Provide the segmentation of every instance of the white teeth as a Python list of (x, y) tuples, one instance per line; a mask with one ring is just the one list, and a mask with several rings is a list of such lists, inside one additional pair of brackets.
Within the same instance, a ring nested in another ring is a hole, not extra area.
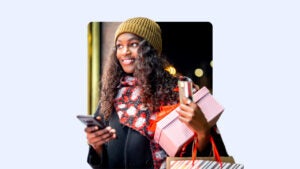
[(129, 64), (133, 62), (135, 60), (133, 59), (125, 59), (121, 61), (125, 64)]

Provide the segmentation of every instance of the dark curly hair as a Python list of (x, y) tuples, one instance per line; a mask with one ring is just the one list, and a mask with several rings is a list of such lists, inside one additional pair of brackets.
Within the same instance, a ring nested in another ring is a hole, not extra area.
[[(137, 83), (141, 88), (141, 95), (142, 99), (145, 104), (151, 111), (155, 111), (159, 110), (159, 106), (164, 105), (173, 104), (178, 101), (178, 93), (173, 91), (177, 84), (177, 78), (173, 76), (166, 71), (165, 68), (170, 65), (164, 56), (159, 56), (156, 50), (146, 41), (142, 40), (139, 45), (138, 54), (139, 55), (136, 63), (136, 67), (134, 71), (133, 76), (137, 78)], [(118, 90), (117, 88), (120, 82), (121, 77), (127, 74), (123, 70), (116, 56), (116, 50), (114, 49), (111, 55), (108, 59), (105, 65), (104, 70), (100, 84), (100, 101), (101, 113), (103, 113), (106, 120), (108, 119), (113, 111), (114, 99), (117, 94)]]

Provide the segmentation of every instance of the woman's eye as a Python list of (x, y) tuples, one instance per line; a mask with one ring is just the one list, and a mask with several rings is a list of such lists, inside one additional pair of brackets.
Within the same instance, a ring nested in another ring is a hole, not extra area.
[(134, 47), (138, 47), (139, 44), (137, 43), (132, 43), (131, 46)]
[(118, 44), (116, 45), (116, 49), (122, 49), (124, 47), (122, 45)]

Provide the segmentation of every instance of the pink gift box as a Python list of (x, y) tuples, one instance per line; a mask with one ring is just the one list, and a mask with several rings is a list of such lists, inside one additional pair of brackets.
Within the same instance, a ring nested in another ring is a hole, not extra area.
[(193, 101), (197, 103), (197, 104), (201, 109), (201, 110), (204, 114), (210, 126), (211, 127), (216, 124), (216, 123), (221, 115), (223, 113), (224, 109), (214, 98), (206, 87), (202, 87), (201, 89), (196, 92), (193, 96)]
[[(170, 157), (174, 157), (182, 147), (185, 144), (189, 142), (193, 139), (194, 132), (192, 130), (179, 120), (178, 115), (177, 111), (176, 113), (176, 108), (166, 116), (158, 122), (157, 122), (155, 131), (154, 140), (160, 144), (160, 145), (166, 152)], [(222, 113), (224, 109), (212, 96), (209, 91), (206, 87), (202, 87), (201, 89), (196, 92), (193, 96), (193, 101), (197, 103), (197, 104), (201, 109), (205, 116), (210, 126), (214, 126)]]
[(156, 128), (154, 137), (155, 141), (159, 143), (160, 145), (166, 152), (169, 156), (173, 157), (177, 154), (178, 150), (182, 148), (183, 145), (187, 142), (192, 140), (193, 138), (194, 132), (183, 123), (179, 120), (177, 111), (175, 110), (174, 110), (156, 124)]

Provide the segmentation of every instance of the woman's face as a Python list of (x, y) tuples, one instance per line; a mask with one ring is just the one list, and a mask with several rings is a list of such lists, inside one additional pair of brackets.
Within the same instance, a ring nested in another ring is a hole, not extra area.
[(129, 33), (124, 33), (120, 35), (119, 35), (116, 41), (116, 52), (117, 58), (122, 68), (126, 73), (131, 74), (134, 72), (135, 67), (138, 56), (138, 51), (140, 40), (141, 39), (137, 36), (133, 34)]

